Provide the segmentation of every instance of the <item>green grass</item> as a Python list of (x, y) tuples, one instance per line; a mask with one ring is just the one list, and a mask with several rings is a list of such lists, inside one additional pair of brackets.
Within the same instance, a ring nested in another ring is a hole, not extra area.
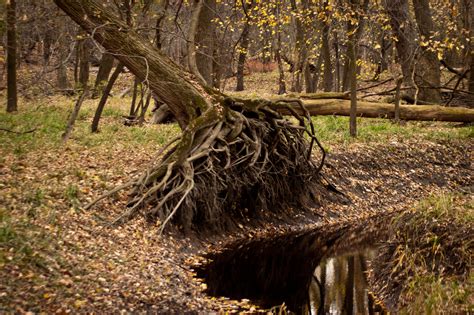
[[(34, 129), (34, 132), (23, 134), (17, 134), (4, 131), (0, 131), (0, 140), (2, 144), (2, 152), (20, 155), (39, 149), (54, 149), (62, 146), (61, 136), (64, 131), (69, 114), (74, 104), (74, 99), (63, 97), (54, 97), (40, 100), (36, 102), (21, 100), (18, 113), (12, 114), (0, 111), (0, 127), (20, 133)], [(82, 107), (69, 142), (87, 147), (113, 146), (119, 143), (133, 147), (144, 145), (162, 145), (179, 133), (179, 129), (175, 124), (163, 125), (147, 125), (143, 127), (136, 126), (128, 127), (124, 126), (122, 116), (127, 114), (130, 99), (112, 99), (104, 110), (100, 125), (100, 132), (93, 134), (89, 131), (97, 100), (87, 100)]]
[[(56, 149), (62, 147), (61, 136), (65, 128), (66, 122), (74, 104), (74, 99), (56, 96), (35, 101), (21, 100), (19, 113), (14, 114), (0, 113), (0, 128), (23, 132), (36, 128), (35, 132), (24, 134), (17, 134), (0, 131), (0, 140), (2, 144), (2, 151), (6, 153), (12, 153), (19, 156), (37, 149)], [(325, 147), (329, 149), (334, 145), (347, 145), (357, 142), (369, 143), (411, 138), (431, 140), (468, 139), (474, 137), (474, 126), (456, 127), (454, 123), (420, 122), (407, 122), (401, 125), (397, 124), (385, 119), (373, 119), (359, 118), (357, 122), (358, 135), (356, 139), (350, 137), (348, 131), (349, 117), (323, 116), (312, 117), (316, 128), (316, 134)], [(90, 125), (98, 100), (87, 100), (82, 108), (69, 143), (75, 144), (89, 148), (98, 147), (110, 147), (118, 144), (134, 148), (146, 146), (160, 146), (181, 132), (176, 124), (135, 126), (130, 127), (124, 126), (122, 116), (127, 114), (130, 99), (111, 98), (104, 111), (100, 125), (100, 133), (91, 134)]]
[(407, 139), (412, 138), (430, 140), (439, 140), (466, 139), (474, 137), (474, 126), (457, 127), (452, 123), (426, 122), (407, 122), (400, 125), (386, 119), (378, 119), (358, 118), (357, 121), (358, 134), (356, 139), (349, 136), (349, 117), (325, 116), (312, 117), (316, 130), (316, 134), (325, 147), (329, 147), (334, 144), (349, 144), (357, 142), (362, 142), (366, 143), (375, 142), (383, 142), (394, 139)]

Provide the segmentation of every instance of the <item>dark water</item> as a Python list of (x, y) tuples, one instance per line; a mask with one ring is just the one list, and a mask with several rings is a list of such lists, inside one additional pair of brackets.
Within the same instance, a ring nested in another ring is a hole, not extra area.
[(376, 253), (377, 242), (381, 234), (365, 226), (354, 228), (345, 227), (318, 229), (302, 232), (294, 232), (270, 238), (243, 240), (230, 245), (218, 254), (209, 255), (209, 264), (196, 268), (197, 276), (205, 280), (208, 294), (214, 296), (223, 296), (238, 300), (248, 299), (266, 309), (285, 304), (291, 312), (302, 314), (372, 314), (383, 313), (381, 307), (375, 304), (367, 286), (367, 265)]
[(349, 254), (323, 259), (319, 265), (314, 271), (312, 280), (308, 292), (308, 303), (302, 309), (303, 313), (313, 314), (384, 314), (383, 309), (375, 303), (373, 298), (369, 291), (367, 277), (367, 269), (368, 261), (375, 258), (376, 254), (376, 250), (365, 250), (355, 253)]

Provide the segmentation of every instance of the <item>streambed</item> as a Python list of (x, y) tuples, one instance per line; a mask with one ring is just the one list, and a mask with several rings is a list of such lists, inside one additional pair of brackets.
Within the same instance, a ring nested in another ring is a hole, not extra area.
[(203, 279), (207, 285), (207, 294), (214, 296), (222, 296), (237, 300), (248, 299), (265, 309), (277, 307), (285, 304), (291, 312), (307, 314), (349, 314), (353, 313), (380, 314), (385, 312), (381, 306), (377, 304), (368, 287), (367, 272), (370, 261), (376, 257), (378, 244), (385, 236), (386, 229), (378, 229), (376, 224), (361, 224), (354, 226), (319, 227), (311, 230), (287, 233), (279, 236), (241, 240), (228, 245), (223, 250), (207, 255), (207, 263), (195, 269), (198, 277)]

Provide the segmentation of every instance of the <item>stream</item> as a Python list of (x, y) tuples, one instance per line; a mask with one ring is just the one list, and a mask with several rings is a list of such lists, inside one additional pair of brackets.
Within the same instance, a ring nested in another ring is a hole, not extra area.
[(198, 277), (204, 279), (209, 295), (218, 297), (222, 296), (238, 300), (247, 299), (265, 309), (277, 308), (284, 304), (290, 312), (300, 314), (385, 314), (385, 310), (375, 302), (368, 289), (367, 270), (369, 261), (376, 258), (378, 242), (383, 236), (384, 230), (362, 224), (358, 226), (322, 227), (307, 231), (291, 232), (276, 236), (241, 240), (228, 245), (222, 251), (206, 255), (207, 263), (195, 269)]

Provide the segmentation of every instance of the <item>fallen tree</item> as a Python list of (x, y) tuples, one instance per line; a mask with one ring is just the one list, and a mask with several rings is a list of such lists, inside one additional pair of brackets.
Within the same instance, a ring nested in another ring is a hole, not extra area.
[[(305, 111), (302, 102), (296, 102), (304, 116), (288, 107), (299, 123), (293, 124), (271, 108), (273, 102), (262, 100), (237, 101), (206, 86), (153, 47), (112, 13), (112, 8), (96, 0), (54, 0), (57, 5), (152, 90), (157, 98), (168, 106), (183, 131), (181, 137), (164, 148), (169, 150), (138, 178), (114, 190), (110, 193), (126, 188), (131, 189), (129, 208), (118, 221), (128, 220), (141, 212), (151, 222), (160, 221), (162, 230), (171, 221), (183, 228), (225, 228), (235, 225), (239, 220), (276, 214), (280, 216), (294, 209), (298, 211), (314, 206), (322, 184), (318, 175), (324, 163), (324, 151), (315, 136), (309, 113)], [(319, 161), (312, 159), (312, 149), (315, 144), (319, 145), (322, 154)]]
[[(404, 120), (427, 121), (468, 122), (474, 122), (474, 109), (459, 107), (445, 107), (437, 105), (400, 105), (400, 119)], [(302, 102), (311, 116), (322, 115), (330, 115), (349, 116), (350, 112), (350, 101), (339, 99), (321, 99), (317, 100), (313, 99), (307, 99)], [(357, 106), (357, 116), (369, 118), (389, 118), (391, 119), (395, 117), (395, 109), (394, 104), (367, 102), (358, 101)], [(287, 103), (291, 103), (292, 99), (285, 99), (285, 104), (280, 104), (276, 101), (270, 108), (284, 115), (293, 113), (288, 108)], [(301, 114), (305, 114), (298, 106), (293, 106), (293, 110)], [(297, 99), (295, 103), (299, 102)]]

